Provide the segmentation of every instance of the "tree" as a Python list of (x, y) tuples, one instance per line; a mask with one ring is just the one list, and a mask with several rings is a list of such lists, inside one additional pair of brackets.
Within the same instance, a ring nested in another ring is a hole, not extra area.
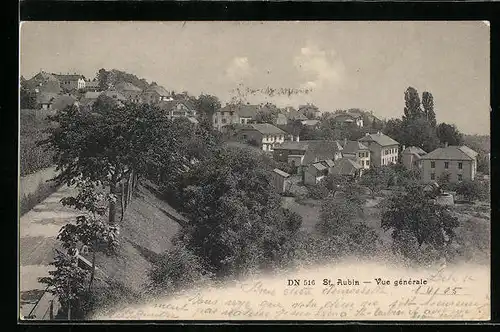
[(450, 145), (462, 145), (463, 143), (463, 134), (457, 129), (455, 125), (451, 124), (452, 125), (445, 123), (440, 123), (437, 127), (437, 136), (439, 140), (442, 144), (446, 143)]
[(361, 177), (360, 184), (366, 186), (370, 191), (373, 199), (377, 193), (384, 188), (388, 186), (390, 179), (393, 175), (389, 167), (372, 167), (364, 172), (363, 176)]
[(405, 104), (403, 120), (407, 120), (414, 119), (421, 117), (423, 114), (421, 107), (420, 97), (416, 89), (412, 87), (408, 87), (405, 93)]
[(290, 244), (296, 232), (296, 220), (290, 221), (290, 214), (281, 208), (280, 196), (274, 190), (271, 179), (271, 166), (266, 163), (260, 153), (247, 149), (228, 147), (222, 147), (209, 158), (197, 164), (182, 176), (182, 180), (177, 188), (181, 203), (180, 209), (190, 222), (187, 226), (182, 228), (180, 236), (188, 248), (206, 264), (206, 268), (219, 276), (235, 274), (254, 268), (270, 267), (283, 261), (291, 251)]
[(384, 230), (392, 230), (392, 235), (395, 245), (403, 244), (410, 239), (415, 239), (420, 248), (424, 243), (433, 246), (438, 249), (441, 249), (452, 241), (454, 237), (454, 229), (459, 226), (458, 219), (451, 214), (444, 206), (439, 205), (427, 197), (422, 187), (415, 184), (411, 184), (406, 188), (405, 192), (396, 194), (390, 197), (387, 201), (383, 210), (382, 215), (381, 225)]
[(104, 91), (107, 90), (108, 86), (108, 80), (109, 72), (107, 71), (103, 68), (101, 68), (98, 72), (96, 76), (97, 76), (98, 83), (98, 87), (100, 91)]
[(333, 198), (334, 197), (335, 197), (336, 192), (343, 189), (347, 182), (347, 178), (344, 176), (336, 174), (329, 174), (324, 180), (325, 186), (330, 192)]
[(350, 229), (358, 214), (358, 208), (355, 203), (347, 199), (344, 198), (340, 199), (329, 199), (324, 202), (321, 207), (319, 221), (317, 224), (317, 228), (323, 235), (330, 236), (336, 236), (345, 233)]
[(25, 80), (21, 80), (20, 89), (20, 108), (23, 109), (35, 109), (37, 104), (36, 97), (36, 93), (28, 88)]
[[(67, 313), (67, 319), (71, 320), (72, 317), (79, 319), (82, 314), (80, 309), (87, 293), (86, 281), (89, 273), (88, 271), (78, 266), (78, 259), (76, 256), (63, 253), (59, 253), (51, 264), (57, 268), (49, 272), (50, 277), (43, 277), (39, 278), (39, 282), (49, 285), (49, 292), (56, 295), (63, 308)], [(77, 314), (77, 318), (73, 313), (75, 310)]]
[(483, 185), (478, 181), (465, 180), (460, 182), (456, 186), (456, 190), (457, 194), (462, 195), (466, 200), (473, 201), (480, 199), (486, 198), (488, 190), (487, 186)]
[(267, 123), (272, 124), (276, 122), (276, 118), (272, 113), (264, 111), (259, 111), (256, 116), (256, 121), (259, 123)]
[(196, 100), (195, 104), (196, 108), (200, 115), (202, 125), (205, 124), (206, 128), (212, 130), (212, 118), (215, 112), (221, 108), (221, 104), (219, 99), (215, 96), (210, 95), (206, 94), (201, 94)]
[(436, 127), (436, 115), (434, 111), (434, 103), (432, 94), (429, 92), (425, 91), (422, 95), (422, 104), (427, 121), (429, 122), (432, 127)]

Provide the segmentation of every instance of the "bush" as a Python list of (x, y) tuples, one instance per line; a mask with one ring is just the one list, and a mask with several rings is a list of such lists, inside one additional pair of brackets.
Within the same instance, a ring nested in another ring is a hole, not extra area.
[(162, 254), (149, 274), (150, 280), (149, 290), (154, 293), (159, 291), (167, 293), (175, 292), (187, 287), (191, 287), (210, 279), (213, 275), (208, 272), (200, 258), (178, 241), (173, 248)]
[(307, 185), (308, 192), (308, 196), (311, 198), (316, 199), (323, 199), (327, 197), (329, 193), (329, 191), (324, 184), (325, 183), (320, 182), (320, 183), (313, 185)]

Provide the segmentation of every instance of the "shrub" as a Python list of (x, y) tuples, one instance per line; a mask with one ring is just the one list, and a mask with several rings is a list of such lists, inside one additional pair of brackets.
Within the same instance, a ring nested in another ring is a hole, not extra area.
[(308, 195), (310, 198), (317, 199), (323, 199), (327, 197), (329, 193), (329, 191), (326, 187), (321, 181), (320, 183), (313, 185), (308, 185), (307, 187), (308, 191)]

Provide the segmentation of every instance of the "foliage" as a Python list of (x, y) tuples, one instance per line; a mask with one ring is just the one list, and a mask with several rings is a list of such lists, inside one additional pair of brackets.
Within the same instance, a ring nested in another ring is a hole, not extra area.
[(424, 111), (425, 116), (426, 118), (429, 122), (431, 126), (432, 127), (436, 127), (436, 115), (434, 111), (434, 103), (433, 96), (430, 92), (424, 91), (422, 94), (422, 104)]
[(326, 184), (322, 181), (318, 183), (313, 185), (307, 185), (308, 192), (308, 196), (313, 199), (324, 199), (329, 196), (330, 192), (325, 185)]
[(409, 237), (416, 240), (420, 247), (423, 243), (431, 245), (439, 249), (452, 242), (454, 235), (454, 230), (458, 225), (457, 218), (453, 216), (445, 207), (439, 205), (427, 197), (421, 186), (410, 184), (404, 193), (399, 193), (389, 198), (383, 211), (381, 225), (384, 230), (392, 230), (392, 234), (395, 244), (407, 242)]
[(355, 203), (347, 199), (344, 198), (340, 199), (331, 199), (327, 200), (321, 205), (320, 218), (316, 228), (323, 234), (329, 236), (341, 235), (347, 231), (358, 216), (358, 208)]
[(120, 83), (126, 82), (134, 85), (142, 90), (146, 89), (149, 85), (145, 79), (140, 79), (135, 75), (122, 71), (116, 69), (108, 70), (101, 68), (96, 75), (99, 82), (99, 90), (106, 90), (110, 86), (114, 86)]
[(189, 249), (179, 241), (174, 246), (174, 247), (162, 254), (158, 260), (154, 264), (153, 268), (149, 272), (150, 283), (149, 288), (150, 292), (155, 293), (159, 291), (169, 293), (177, 291), (187, 287), (192, 287), (198, 283), (202, 283), (210, 279), (213, 275), (206, 270), (204, 262)]
[(486, 183), (481, 183), (477, 180), (473, 181), (469, 180), (465, 180), (458, 183), (455, 188), (457, 194), (463, 196), (466, 200), (473, 201), (481, 199), (486, 199), (489, 195), (489, 185)]
[(49, 271), (50, 277), (43, 277), (39, 278), (39, 282), (47, 284), (50, 287), (48, 291), (57, 296), (64, 309), (68, 312), (68, 319), (73, 318), (83, 318), (73, 314), (76, 313), (80, 315), (83, 314), (77, 309), (82, 307), (82, 302), (87, 293), (86, 281), (90, 272), (78, 266), (78, 260), (75, 256), (64, 254), (59, 254), (51, 264), (55, 266), (57, 270)]
[(459, 132), (455, 125), (452, 124), (452, 125), (444, 123), (440, 123), (437, 127), (437, 136), (442, 144), (447, 143), (450, 145), (453, 145), (458, 146), (463, 144), (463, 134)]
[(342, 190), (343, 186), (348, 183), (347, 182), (347, 178), (344, 176), (336, 174), (330, 174), (323, 180), (326, 188), (331, 192), (333, 198), (334, 196), (335, 198), (335, 194), (338, 190)]
[(280, 197), (272, 186), (270, 165), (266, 164), (260, 154), (246, 149), (223, 147), (206, 160), (197, 164), (184, 174), (178, 190), (181, 200), (181, 209), (191, 224), (181, 230), (181, 237), (191, 251), (205, 261), (208, 269), (220, 275), (228, 275), (254, 268), (271, 267), (282, 262), (288, 253), (289, 242), (295, 233), (294, 223), (287, 221), (291, 216), (281, 208)]
[(20, 87), (20, 109), (35, 109), (37, 106), (36, 93), (27, 87), (25, 82), (21, 82)]
[(373, 199), (377, 193), (388, 186), (390, 181), (394, 174), (393, 170), (388, 166), (382, 166), (380, 167), (374, 166), (364, 172), (362, 178), (361, 176), (360, 185), (366, 186), (370, 191), (372, 195)]
[(256, 121), (259, 123), (265, 123), (274, 124), (276, 121), (277, 117), (273, 114), (271, 112), (259, 111), (256, 116)]

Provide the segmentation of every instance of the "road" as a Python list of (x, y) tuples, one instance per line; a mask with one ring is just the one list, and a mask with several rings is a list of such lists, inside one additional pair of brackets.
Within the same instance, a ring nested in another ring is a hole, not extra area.
[[(47, 286), (38, 282), (38, 277), (48, 276), (48, 271), (54, 269), (50, 265), (54, 257), (54, 248), (58, 247), (58, 241), (56, 238), (61, 227), (73, 219), (78, 215), (77, 211), (63, 206), (60, 202), (62, 197), (74, 195), (75, 189), (64, 186), (43, 201), (21, 217), (19, 223), (19, 235), (20, 241), (19, 245), (20, 293), (20, 311), (21, 318), (30, 314), (34, 314), (36, 319), (42, 319), (47, 316), (50, 303), (52, 296), (44, 291)], [(31, 312), (35, 306), (37, 307)]]

